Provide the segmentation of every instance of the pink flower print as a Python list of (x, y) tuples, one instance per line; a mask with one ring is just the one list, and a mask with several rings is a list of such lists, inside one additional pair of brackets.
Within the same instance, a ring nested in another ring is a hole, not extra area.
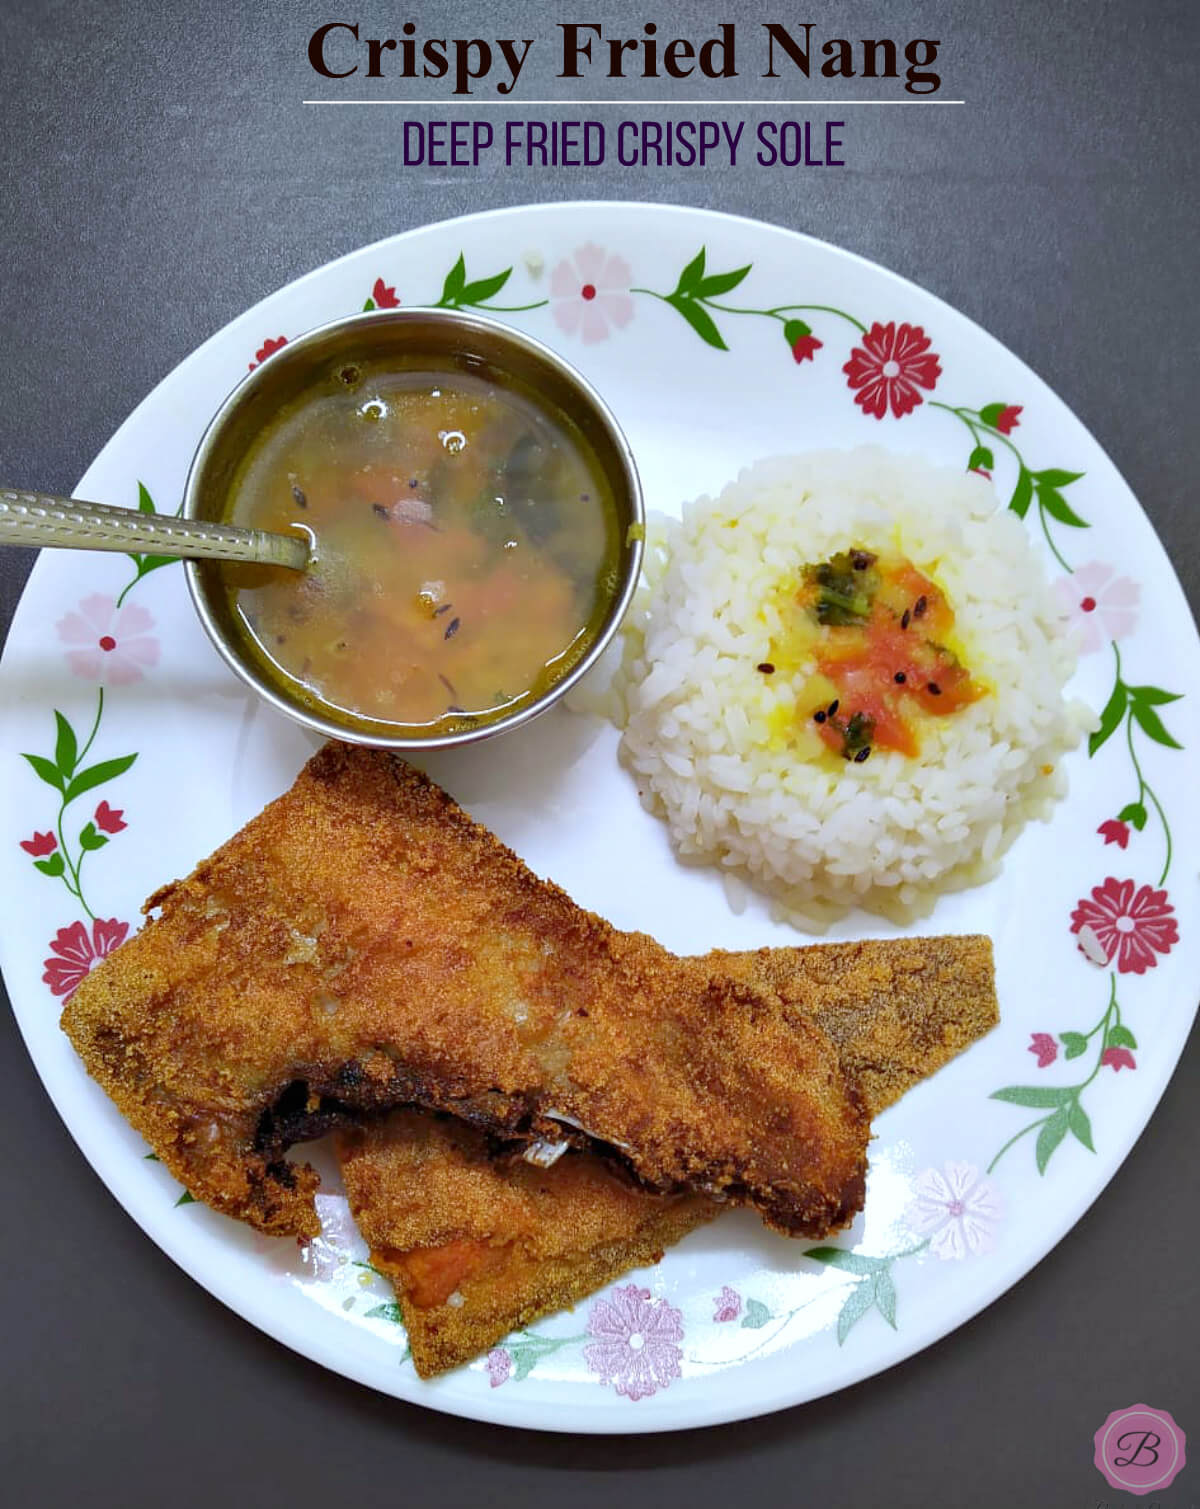
[(375, 282), (372, 292), (372, 297), (377, 309), (389, 309), (399, 307), (401, 301), (396, 294), (394, 286), (387, 286), (381, 276)]
[(34, 858), (42, 858), (52, 853), (57, 847), (57, 840), (54, 832), (38, 833), (36, 829), (31, 839), (19, 841), (21, 848)]
[(96, 965), (123, 942), (129, 930), (129, 925), (116, 919), (94, 919), (90, 933), (84, 923), (77, 922), (59, 929), (49, 946), (53, 956), (44, 960), (45, 972), (42, 978), (55, 996), (68, 998)]
[(994, 428), (1001, 434), (1007, 436), (1019, 425), (1019, 416), (1023, 410), (1023, 406), (1017, 405), (1005, 405), (1000, 411), (994, 422)]
[(491, 1388), (498, 1388), (509, 1379), (512, 1369), (512, 1361), (511, 1356), (507, 1350), (502, 1348), (494, 1348), (487, 1354), (486, 1367)]
[(1056, 1060), (1058, 1053), (1058, 1046), (1053, 1036), (1044, 1032), (1036, 1032), (1031, 1035), (1031, 1042), (1027, 1049), (1036, 1056), (1038, 1069), (1047, 1067)]
[(1109, 1066), (1116, 1072), (1123, 1068), (1136, 1069), (1136, 1062), (1128, 1047), (1109, 1047), (1104, 1050), (1101, 1059), (1102, 1064)]
[(740, 1294), (729, 1286), (724, 1286), (714, 1302), (714, 1321), (721, 1323), (732, 1322), (738, 1318), (742, 1310), (742, 1302)]
[(248, 363), (248, 370), (252, 371), (271, 356), (284, 347), (287, 343), (287, 336), (281, 336), (276, 338), (269, 338), (264, 342), (263, 346), (256, 351), (256, 360)]
[(615, 1288), (611, 1298), (593, 1302), (586, 1331), (596, 1340), (583, 1349), (587, 1365), (605, 1384), (612, 1384), (618, 1394), (635, 1401), (650, 1396), (680, 1375), (681, 1349), (676, 1343), (684, 1339), (681, 1312), (662, 1299), (651, 1300), (650, 1291), (631, 1284)]
[(1146, 884), (1138, 888), (1133, 880), (1108, 877), (1101, 886), (1093, 887), (1090, 899), (1082, 898), (1072, 914), (1071, 932), (1080, 936), (1080, 945), (1089, 958), (1096, 959), (1096, 951), (1102, 952), (1104, 964), (1111, 963), (1115, 956), (1118, 972), (1141, 974), (1158, 963), (1158, 954), (1167, 954), (1179, 938), (1178, 925), (1165, 890), (1156, 890)]
[(155, 626), (152, 616), (140, 605), (131, 603), (118, 608), (113, 598), (98, 593), (83, 599), (77, 610), (68, 614), (56, 624), (60, 640), (72, 647), (65, 656), (75, 675), (106, 685), (125, 685), (141, 679), (145, 669), (158, 663), (160, 643), (147, 632)]
[(568, 335), (579, 334), (584, 344), (593, 344), (607, 338), (612, 325), (623, 329), (633, 317), (634, 302), (628, 291), (632, 276), (630, 267), (621, 256), (609, 254), (592, 242), (557, 264), (551, 275), (550, 290), (552, 313), (557, 324)]
[(105, 799), (99, 803), (94, 814), (94, 821), (99, 830), (110, 835), (114, 835), (124, 830), (128, 826), (123, 820), (123, 809), (112, 809)]
[(1118, 576), (1114, 568), (1101, 562), (1092, 562), (1078, 568), (1073, 574), (1056, 580), (1054, 590), (1079, 652), (1083, 654), (1092, 653), (1132, 632), (1136, 624), (1140, 592), (1138, 584), (1129, 578)]
[(947, 1162), (942, 1169), (931, 1168), (918, 1175), (914, 1182), (916, 1197), (905, 1214), (914, 1232), (928, 1237), (930, 1250), (941, 1260), (959, 1260), (988, 1253), (996, 1247), (994, 1230), (1003, 1216), (1003, 1204), (997, 1188), (972, 1165), (964, 1162)]
[(929, 350), (930, 342), (922, 327), (889, 322), (886, 326), (876, 322), (862, 338), (862, 345), (855, 348), (843, 368), (855, 398), (866, 414), (882, 420), (890, 408), (895, 418), (903, 417), (924, 401), (919, 388), (933, 390), (941, 371), (938, 357)]
[(1131, 831), (1128, 824), (1118, 819), (1109, 819), (1102, 823), (1096, 831), (1104, 838), (1105, 844), (1116, 843), (1123, 850), (1127, 847)]

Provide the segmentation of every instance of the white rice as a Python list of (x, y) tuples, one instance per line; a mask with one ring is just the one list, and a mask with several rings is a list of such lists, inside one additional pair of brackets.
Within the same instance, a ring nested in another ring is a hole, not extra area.
[[(1061, 759), (1096, 721), (1088, 708), (1062, 695), (1075, 664), (1057, 606), (1020, 520), (1000, 506), (985, 480), (874, 448), (769, 459), (747, 469), (718, 496), (685, 504), (682, 521), (654, 518), (649, 526), (644, 579), (615, 649), (570, 700), (573, 708), (601, 712), (622, 727), (621, 756), (636, 777), (646, 805), (665, 819), (680, 859), (721, 866), (731, 906), (745, 906), (745, 882), (773, 897), (775, 915), (818, 929), (855, 906), (905, 921), (929, 912), (938, 893), (987, 879), (1027, 820), (1046, 817), (1066, 789)], [(937, 580), (953, 607), (969, 670), (990, 691), (949, 717), (927, 720), (916, 758), (876, 748), (865, 763), (799, 760), (780, 733), (795, 710), (804, 678), (758, 672), (781, 628), (779, 586), (806, 564), (854, 546), (898, 551)]]

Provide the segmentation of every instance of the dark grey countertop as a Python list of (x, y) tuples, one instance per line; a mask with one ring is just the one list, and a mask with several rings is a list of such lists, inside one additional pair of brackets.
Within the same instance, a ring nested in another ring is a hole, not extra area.
[[(844, 169), (403, 169), (396, 153), (399, 111), (303, 109), (301, 98), (348, 91), (316, 80), (304, 56), (309, 32), (336, 14), (279, 0), (207, 7), (9, 0), (0, 13), (0, 144), (8, 231), (0, 248), (0, 476), (67, 493), (133, 405), (197, 344), (265, 293), (328, 259), (385, 235), (473, 209), (567, 198), (629, 198), (703, 205), (792, 225), (882, 262), (958, 306), (1032, 364), (1100, 439), (1160, 530), (1194, 606), (1200, 599), (1200, 555), (1192, 522), (1200, 453), (1190, 374), (1200, 342), (1196, 297), (1199, 11), (1190, 0), (1151, 3), (865, 4), (817, 18), (817, 35), (939, 37), (944, 95), (966, 106), (851, 111)], [(1140, 1399), (1172, 1410), (1183, 1427), (1199, 1434), (1200, 1215), (1194, 1180), (1200, 1049), (1194, 1038), (1147, 1131), (1098, 1203), (1042, 1264), (990, 1309), (921, 1355), (844, 1393), (762, 1420), (670, 1437), (608, 1440), (530, 1435), (448, 1418), (375, 1395), (291, 1354), (209, 1298), (144, 1236), (93, 1175), (52, 1110), (5, 1010), (0, 1031), (8, 1077), (0, 1111), (6, 1261), (0, 1267), (0, 1482), (14, 1506), (178, 1506), (418, 1500), (460, 1505), (540, 1499), (575, 1505), (715, 1505), (737, 1499), (862, 1506), (1043, 1505), (1074, 1509), (1120, 1500), (1091, 1466), (1092, 1434), (1112, 1409)], [(485, 7), (376, 6), (358, 13), (365, 35), (394, 35), (409, 17), (424, 35), (552, 36), (558, 16), (518, 0), (497, 29)], [(662, 34), (711, 35), (715, 13), (690, 2), (632, 18), (608, 2), (587, 13), (628, 36), (653, 15)], [(0, 554), (0, 607), (8, 627), (30, 562)], [(1191, 1465), (1159, 1502), (1200, 1503), (1200, 1466)], [(570, 88), (530, 62), (526, 96), (566, 94)], [(748, 38), (768, 15), (737, 2), (722, 10)], [(837, 84), (814, 79), (805, 94), (833, 93)]]

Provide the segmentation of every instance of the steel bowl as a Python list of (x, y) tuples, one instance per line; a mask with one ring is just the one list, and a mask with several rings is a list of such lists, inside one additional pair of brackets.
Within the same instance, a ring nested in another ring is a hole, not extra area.
[(316, 388), (344, 367), (427, 353), (436, 363), (480, 377), (514, 377), (533, 400), (542, 399), (576, 424), (607, 478), (616, 505), (621, 546), (617, 587), (594, 643), (585, 655), (539, 698), (498, 719), (461, 730), (422, 737), (370, 731), (340, 717), (336, 708), (295, 697), (267, 678), (236, 631), (216, 562), (191, 560), (184, 562), (188, 587), (202, 624), (220, 655), (237, 676), (277, 710), (322, 735), (355, 743), (413, 751), (468, 744), (525, 724), (563, 697), (587, 672), (611, 640), (629, 606), (637, 582), (643, 554), (644, 508), (639, 478), (630, 447), (608, 406), (585, 378), (543, 343), (496, 321), (461, 311), (417, 308), (359, 314), (320, 326), (288, 343), (249, 374), (227, 398), (205, 432), (188, 474), (183, 507), (184, 518), (222, 520), (239, 467), (256, 438), (284, 407)]

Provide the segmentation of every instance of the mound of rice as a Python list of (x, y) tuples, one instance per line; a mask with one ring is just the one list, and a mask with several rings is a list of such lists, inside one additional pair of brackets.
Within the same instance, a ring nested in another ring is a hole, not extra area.
[[(619, 662), (572, 699), (573, 707), (606, 713), (623, 729), (621, 752), (651, 810), (666, 818), (679, 857), (721, 866), (735, 907), (742, 878), (772, 896), (774, 914), (817, 929), (856, 906), (905, 921), (929, 912), (938, 893), (987, 879), (1027, 820), (1046, 817), (1066, 787), (1060, 761), (1095, 721), (1089, 709), (1062, 694), (1076, 658), (1061, 629), (1061, 617), (1023, 526), (982, 479), (874, 448), (773, 458), (746, 470), (718, 496), (685, 504), (682, 520), (651, 520), (644, 579), (620, 639)], [(758, 672), (781, 625), (781, 587), (804, 565), (854, 547), (895, 549), (936, 578), (954, 609), (970, 672), (990, 686), (987, 694), (949, 717), (928, 720), (916, 758), (877, 749), (868, 763), (799, 759), (778, 731), (807, 710), (797, 703), (805, 678)]]

